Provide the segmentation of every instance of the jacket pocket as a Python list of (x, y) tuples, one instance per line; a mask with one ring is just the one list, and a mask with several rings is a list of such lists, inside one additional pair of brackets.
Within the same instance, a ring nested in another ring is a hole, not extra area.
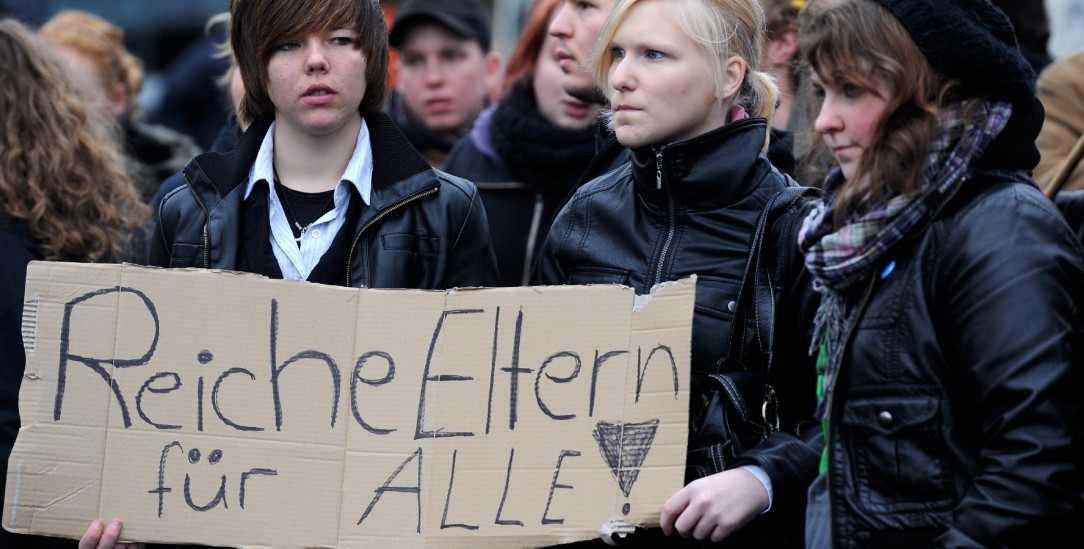
[(891, 513), (944, 510), (952, 507), (956, 499), (951, 472), (944, 458), (947, 444), (942, 435), (940, 399), (928, 396), (895, 396), (879, 399), (859, 399), (847, 401), (842, 416), (842, 427), (852, 465), (847, 475), (855, 479), (854, 486), (859, 504), (870, 512)]
[(202, 243), (181, 242), (174, 242), (170, 251), (170, 268), (200, 268), (204, 267), (203, 257), (204, 251), (204, 247)]
[(576, 285), (599, 284), (613, 284), (628, 285), (629, 275), (629, 271), (615, 268), (597, 267), (587, 267), (572, 270), (569, 274), (568, 284)]
[[(732, 328), (733, 314), (740, 287), (740, 281), (717, 277), (697, 276), (693, 324), (694, 344), (692, 350), (691, 365), (694, 372), (702, 374), (717, 372), (717, 363), (724, 356)], [(749, 329), (747, 341), (751, 342), (752, 333)]]
[(438, 254), (440, 251), (440, 238), (436, 236), (428, 236), (405, 233), (395, 233), (393, 234), (385, 234), (381, 236), (382, 245), (385, 250), (392, 251), (402, 251), (415, 252), (421, 254)]

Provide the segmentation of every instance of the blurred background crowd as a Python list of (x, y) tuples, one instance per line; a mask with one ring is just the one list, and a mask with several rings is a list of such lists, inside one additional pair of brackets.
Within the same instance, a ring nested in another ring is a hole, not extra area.
[[(138, 103), (148, 122), (167, 126), (192, 137), (203, 151), (210, 148), (221, 125), (222, 117), (229, 112), (228, 100), (212, 82), (228, 68), (228, 60), (213, 55), (216, 43), (224, 39), (224, 25), (206, 32), (207, 22), (214, 14), (227, 11), (230, 0), (187, 0), (183, 2), (147, 2), (143, 0), (0, 0), (0, 16), (13, 16), (36, 28), (61, 10), (81, 10), (100, 16), (124, 30), (124, 46), (143, 62), (145, 76)], [(1029, 29), (1016, 29), (1034, 37), (1032, 44), (1022, 44), (1025, 50), (1045, 52), (1045, 56), (1039, 54), (1037, 65), (1043, 65), (1084, 48), (1084, 0), (1045, 0), (1046, 20), (1034, 10), (1033, 2), (1003, 0), (997, 3), (1013, 18), (1013, 10), (1019, 11), (1017, 21), (1028, 20)], [(506, 60), (528, 19), (531, 0), (481, 0), (492, 24), (492, 48)], [(399, 0), (382, 1), (390, 21)], [(206, 105), (216, 105), (217, 109), (207, 109)]]

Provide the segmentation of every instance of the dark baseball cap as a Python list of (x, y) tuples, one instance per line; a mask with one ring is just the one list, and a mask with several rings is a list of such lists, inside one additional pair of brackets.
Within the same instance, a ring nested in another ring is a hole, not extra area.
[(483, 51), (489, 51), (491, 38), (489, 25), (485, 11), (477, 0), (405, 0), (399, 4), (395, 11), (392, 27), (388, 37), (391, 47), (400, 47), (405, 36), (412, 27), (419, 23), (431, 21), (441, 24), (456, 34), (465, 38), (476, 39), (482, 47)]

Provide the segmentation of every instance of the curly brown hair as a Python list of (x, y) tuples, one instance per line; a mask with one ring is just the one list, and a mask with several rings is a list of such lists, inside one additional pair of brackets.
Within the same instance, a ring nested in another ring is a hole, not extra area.
[(115, 136), (110, 131), (112, 122), (104, 114), (89, 110), (60, 63), (32, 31), (15, 19), (0, 20), (0, 71), (5, 75), (0, 86), (0, 215), (26, 221), (44, 259), (72, 261), (114, 261), (128, 258), (135, 234), (149, 214), (149, 208), (140, 201), (124, 167)]

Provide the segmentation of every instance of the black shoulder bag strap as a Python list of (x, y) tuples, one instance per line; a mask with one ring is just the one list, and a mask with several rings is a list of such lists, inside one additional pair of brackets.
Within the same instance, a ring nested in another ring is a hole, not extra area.
[(770, 376), (774, 345), (775, 315), (778, 299), (766, 261), (762, 261), (762, 250), (766, 233), (772, 223), (784, 213), (802, 196), (815, 193), (817, 189), (811, 187), (793, 186), (784, 188), (771, 197), (758, 217), (751, 242), (733, 317), (731, 332), (725, 355), (721, 362), (744, 364), (742, 360), (745, 344), (745, 331), (747, 320), (746, 308), (752, 306), (753, 321), (756, 325), (756, 337), (760, 352), (760, 365), (763, 370), (765, 386), (761, 408), (761, 416), (768, 434), (779, 428), (778, 407)]

